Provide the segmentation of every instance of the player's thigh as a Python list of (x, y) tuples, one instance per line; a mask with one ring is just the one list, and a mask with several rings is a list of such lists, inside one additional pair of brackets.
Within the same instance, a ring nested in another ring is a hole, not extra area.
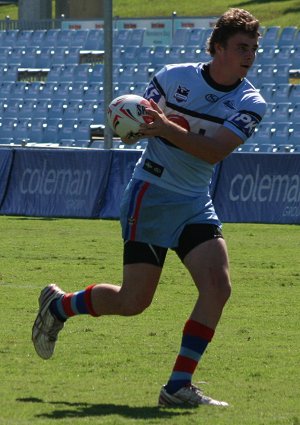
[(201, 291), (214, 291), (223, 293), (224, 298), (228, 298), (230, 294), (230, 283), (229, 268), (228, 253), (226, 243), (223, 238), (217, 238), (215, 239), (211, 239), (199, 244), (190, 251), (184, 258), (184, 263), (191, 275), (201, 295)]
[(130, 241), (126, 241), (124, 245), (124, 256), (123, 279), (123, 283), (120, 292), (124, 299), (136, 306), (140, 306), (141, 310), (149, 306), (151, 303), (156, 290), (164, 263), (167, 251), (167, 249), (140, 242)]

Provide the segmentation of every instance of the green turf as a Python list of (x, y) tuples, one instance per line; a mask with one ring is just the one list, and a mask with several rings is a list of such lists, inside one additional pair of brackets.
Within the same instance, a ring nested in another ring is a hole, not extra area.
[[(178, 16), (217, 16), (221, 14), (229, 7), (239, 7), (247, 9), (257, 17), (263, 26), (276, 25), (285, 26), (292, 25), (299, 26), (299, 15), (300, 9), (298, 0), (273, 1), (265, 0), (241, 2), (237, 0), (234, 0), (230, 3), (223, 0), (214, 0), (213, 3), (207, 0), (196, 2), (188, 1), (168, 0), (167, 2), (156, 0), (124, 0), (113, 0), (113, 16), (126, 17), (172, 16), (172, 12), (176, 11)], [(4, 19), (7, 15), (14, 19), (18, 19), (18, 8), (14, 5), (2, 5), (0, 8), (0, 19)], [(52, 4), (53, 18), (55, 15), (55, 0), (53, 0)]]
[(215, 337), (195, 375), (195, 381), (206, 381), (203, 387), (208, 394), (228, 401), (232, 405), (227, 409), (203, 407), (196, 409), (159, 409), (156, 405), (160, 386), (167, 380), (179, 347), (182, 327), (193, 305), (195, 290), (186, 271), (173, 253), (169, 253), (165, 269), (152, 306), (142, 315), (132, 318), (107, 317), (101, 318), (79, 317), (71, 319), (61, 334), (54, 357), (48, 361), (41, 360), (35, 353), (30, 340), (32, 323), (36, 314), (39, 291), (48, 282), (58, 282), (65, 290), (72, 291), (94, 282), (120, 282), (122, 256), (119, 223), (115, 221), (0, 217), (0, 310), (1, 332), (0, 357), (0, 425), (100, 424), (235, 425), (300, 425), (299, 316), (300, 278), (299, 251), (300, 226), (237, 224), (224, 224), (224, 231), (230, 252), (233, 295), (225, 310)]

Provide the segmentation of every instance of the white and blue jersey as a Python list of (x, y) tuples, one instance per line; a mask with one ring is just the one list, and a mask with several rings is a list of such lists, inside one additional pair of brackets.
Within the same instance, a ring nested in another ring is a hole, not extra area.
[[(167, 65), (158, 72), (149, 84), (144, 97), (148, 99), (152, 98), (161, 108), (168, 117), (192, 132), (213, 137), (219, 127), (223, 125), (241, 138), (241, 143), (250, 137), (265, 113), (266, 103), (259, 93), (247, 79), (239, 80), (234, 86), (222, 86), (215, 83), (209, 75), (208, 64), (196, 63), (188, 63), (177, 65)], [(134, 171), (134, 178), (150, 182), (175, 192), (193, 196), (207, 191), (211, 180), (214, 166), (190, 154), (183, 151), (166, 140), (158, 137), (149, 140), (146, 148)]]
[[(178, 148), (163, 138), (157, 137), (149, 139), (147, 146), (134, 171), (133, 176), (125, 191), (121, 206), (122, 239), (142, 242), (168, 248), (178, 247), (180, 236), (187, 225), (203, 223), (221, 226), (221, 223), (215, 211), (209, 192), (209, 188), (214, 166)], [(146, 99), (152, 98), (161, 108), (169, 119), (173, 120), (193, 133), (205, 135), (213, 137), (219, 127), (223, 125), (240, 137), (242, 144), (253, 132), (255, 127), (260, 121), (266, 109), (265, 101), (246, 78), (229, 87), (217, 85), (209, 76), (208, 65), (190, 63), (179, 65), (166, 65), (150, 82), (145, 94)]]

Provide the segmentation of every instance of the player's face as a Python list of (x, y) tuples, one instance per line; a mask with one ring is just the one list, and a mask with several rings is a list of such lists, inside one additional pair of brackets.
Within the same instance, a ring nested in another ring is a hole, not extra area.
[(245, 77), (248, 71), (251, 67), (255, 59), (256, 52), (258, 47), (258, 36), (253, 38), (246, 34), (242, 33), (238, 33), (228, 39), (226, 47), (219, 46), (218, 52), (224, 71), (230, 71), (232, 77), (236, 79)]

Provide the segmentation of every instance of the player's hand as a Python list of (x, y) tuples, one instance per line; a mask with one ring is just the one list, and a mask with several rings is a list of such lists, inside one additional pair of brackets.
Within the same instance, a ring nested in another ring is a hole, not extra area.
[(153, 120), (151, 123), (145, 124), (140, 125), (140, 133), (146, 136), (151, 136), (149, 137), (158, 136), (164, 137), (167, 133), (170, 122), (167, 118), (164, 113), (158, 105), (157, 103), (150, 99), (151, 108), (146, 108), (147, 114), (151, 116)]
[(128, 145), (132, 145), (136, 143), (141, 139), (144, 137), (141, 133), (130, 133), (125, 137), (121, 138), (121, 139), (123, 143)]

